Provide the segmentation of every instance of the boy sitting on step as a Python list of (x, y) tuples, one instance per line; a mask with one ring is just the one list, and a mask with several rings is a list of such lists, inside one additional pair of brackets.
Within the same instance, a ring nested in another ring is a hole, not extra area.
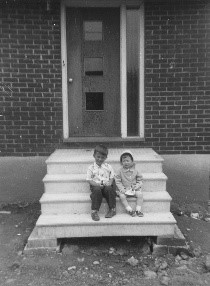
[(91, 193), (90, 197), (92, 202), (91, 205), (91, 216), (94, 221), (99, 221), (100, 219), (98, 212), (100, 208), (102, 201), (103, 197), (105, 198), (108, 204), (109, 208), (108, 212), (105, 216), (105, 218), (112, 218), (116, 213), (116, 194), (115, 189), (113, 186), (114, 177), (114, 173), (113, 168), (109, 164), (105, 163), (108, 153), (108, 149), (103, 145), (99, 145), (95, 147), (93, 156), (95, 159), (94, 163), (88, 167), (86, 180), (89, 182), (90, 186)]
[[(132, 217), (136, 215), (140, 217), (144, 216), (143, 215), (142, 210), (141, 212), (143, 201), (143, 195), (141, 190), (142, 182), (142, 177), (139, 173), (135, 168), (135, 165), (132, 152), (130, 150), (126, 150), (121, 154), (120, 161), (122, 166), (118, 171), (116, 174), (115, 179), (116, 184), (118, 191), (117, 189), (117, 194), (120, 198), (120, 199), (128, 214), (132, 216)], [(128, 197), (136, 197), (136, 207), (135, 212), (128, 203), (127, 198)]]

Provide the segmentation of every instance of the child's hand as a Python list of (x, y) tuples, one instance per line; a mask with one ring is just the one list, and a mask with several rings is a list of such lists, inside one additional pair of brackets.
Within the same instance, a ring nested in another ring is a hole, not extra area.
[(111, 186), (111, 181), (106, 181), (108, 182), (104, 182), (104, 186)]
[(137, 191), (140, 187), (136, 185), (132, 185), (132, 189), (136, 191), (136, 189)]
[(102, 189), (104, 186), (104, 182), (103, 181), (99, 183), (99, 185)]

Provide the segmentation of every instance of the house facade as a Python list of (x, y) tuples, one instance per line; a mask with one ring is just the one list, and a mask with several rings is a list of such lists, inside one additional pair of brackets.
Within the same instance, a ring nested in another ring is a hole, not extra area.
[[(181, 1), (165, 0), (36, 0), (2, 0), (0, 4), (0, 119), (0, 141), (2, 200), (7, 200), (9, 191), (9, 200), (36, 198), (42, 193), (41, 178), (45, 172), (44, 161), (55, 149), (70, 148), (92, 148), (96, 143), (103, 142), (109, 147), (128, 147), (151, 148), (165, 158), (165, 171), (169, 179), (168, 189), (174, 199), (207, 202), (209, 193), (210, 147), (210, 71), (209, 60), (210, 0)], [(24, 191), (29, 183), (30, 191)]]

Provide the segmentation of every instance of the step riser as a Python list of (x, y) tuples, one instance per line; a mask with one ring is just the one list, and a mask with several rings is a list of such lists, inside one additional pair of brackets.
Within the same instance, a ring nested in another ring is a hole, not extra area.
[[(48, 193), (78, 193), (89, 193), (90, 191), (88, 183), (79, 181), (77, 182), (46, 182), (44, 183), (45, 187), (45, 192)], [(153, 192), (160, 191), (166, 191), (166, 180), (145, 180), (142, 189), (143, 191), (148, 192), (155, 191)]]
[[(63, 202), (47, 203), (41, 204), (42, 215), (43, 214), (85, 214), (90, 215), (91, 203), (92, 202), (88, 201), (82, 202)], [(150, 201), (146, 202), (144, 201), (143, 205), (142, 210), (144, 213), (155, 212), (157, 213), (162, 212), (169, 212), (170, 210), (170, 201), (156, 201), (152, 202)], [(119, 201), (117, 201), (116, 208), (118, 214), (121, 213), (125, 213), (125, 209)], [(101, 206), (100, 210), (100, 214), (103, 215), (107, 212), (108, 208), (107, 204), (104, 202)], [(136, 205), (135, 201), (131, 201), (130, 203), (129, 201), (130, 206), (135, 210)]]
[[(61, 163), (47, 164), (47, 173), (50, 174), (85, 174), (87, 171), (88, 166), (92, 163), (90, 162), (78, 163), (74, 163), (68, 162), (70, 163)], [(158, 173), (162, 172), (162, 163), (158, 162), (139, 162), (141, 163), (136, 162), (136, 168), (142, 173)], [(117, 162), (115, 163), (111, 163), (112, 166), (115, 171), (119, 169), (121, 165)]]
[(174, 232), (174, 224), (157, 224), (153, 223), (149, 224), (138, 224), (140, 223), (132, 224), (119, 224), (113, 225), (109, 224), (103, 225), (97, 225), (97, 221), (94, 225), (83, 225), (77, 226), (79, 225), (63, 226), (43, 226), (38, 228), (38, 235), (42, 237), (52, 237), (59, 238), (70, 237), (68, 238), (75, 237), (91, 237), (114, 236), (159, 236), (163, 235), (168, 236), (173, 236)]

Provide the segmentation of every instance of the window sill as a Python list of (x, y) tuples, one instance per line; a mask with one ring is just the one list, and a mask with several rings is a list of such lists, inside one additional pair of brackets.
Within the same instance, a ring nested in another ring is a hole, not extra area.
[(145, 141), (145, 138), (137, 137), (128, 137), (124, 138), (118, 137), (68, 137), (70, 138), (65, 138), (64, 137), (63, 142), (70, 143), (79, 143), (98, 142), (96, 143), (103, 142), (108, 142), (106, 143), (113, 142), (136, 142)]

